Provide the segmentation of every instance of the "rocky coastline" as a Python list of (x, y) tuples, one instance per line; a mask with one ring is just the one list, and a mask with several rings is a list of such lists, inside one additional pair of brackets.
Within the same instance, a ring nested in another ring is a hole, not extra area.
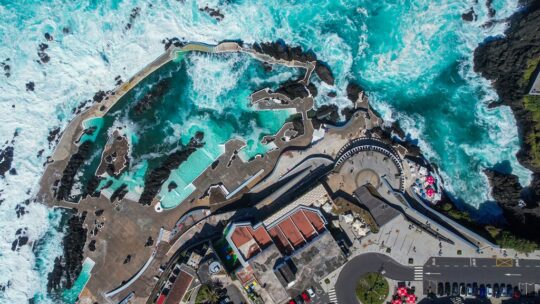
[(474, 59), (474, 69), (484, 77), (491, 81), (500, 98), (499, 102), (490, 104), (490, 107), (505, 105), (510, 107), (516, 119), (521, 146), (517, 156), (520, 163), (533, 172), (533, 179), (530, 185), (520, 185), (517, 176), (494, 168), (485, 171), (492, 188), (492, 195), (502, 209), (504, 217), (508, 225), (504, 228), (518, 236), (540, 244), (540, 238), (536, 233), (540, 228), (540, 208), (538, 204), (540, 200), (540, 164), (538, 157), (540, 150), (540, 122), (538, 118), (539, 108), (529, 101), (528, 91), (530, 87), (530, 83), (538, 69), (534, 67), (540, 63), (540, 0), (520, 1), (521, 8), (508, 20), (509, 26), (505, 33), (505, 37), (488, 39), (475, 50)]

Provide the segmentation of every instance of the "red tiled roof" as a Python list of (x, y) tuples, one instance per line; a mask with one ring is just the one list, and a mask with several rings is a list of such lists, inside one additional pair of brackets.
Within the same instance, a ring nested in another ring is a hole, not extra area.
[(181, 301), (185, 294), (193, 279), (192, 275), (182, 270), (181, 270), (177, 278), (172, 287), (166, 300), (165, 304), (177, 304)]
[(272, 240), (269, 235), (265, 228), (261, 226), (255, 230), (250, 227), (249, 228), (250, 233), (257, 242), (259, 246), (264, 247), (272, 243)]
[(275, 243), (279, 250), (283, 252), (288, 252), (293, 250), (287, 239), (279, 229), (278, 226), (274, 227), (268, 231)]
[(308, 219), (302, 211), (303, 210), (299, 210), (292, 215), (290, 217), (296, 226), (300, 231), (304, 237), (304, 238), (309, 239), (315, 235), (316, 235), (316, 232), (314, 228)]
[(236, 227), (231, 237), (232, 240), (236, 246), (236, 247), (240, 247), (253, 239), (252, 235), (246, 227)]
[(318, 213), (310, 210), (304, 210), (306, 209), (300, 211), (303, 212), (312, 224), (317, 230), (319, 232), (323, 231), (325, 226), (324, 222), (323, 221)]
[(278, 226), (289, 241), (295, 248), (305, 242), (304, 241), (303, 237), (298, 229), (292, 221), (290, 217), (288, 217), (280, 223), (279, 222)]

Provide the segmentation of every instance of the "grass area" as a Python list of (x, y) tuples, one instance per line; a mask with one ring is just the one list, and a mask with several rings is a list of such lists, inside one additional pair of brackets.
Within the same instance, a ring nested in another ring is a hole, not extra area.
[(217, 290), (208, 285), (205, 285), (201, 286), (197, 294), (195, 301), (196, 304), (209, 304), (218, 303), (220, 298), (219, 294), (218, 294)]
[(387, 281), (381, 274), (377, 273), (368, 273), (362, 277), (357, 284), (356, 291), (357, 298), (364, 304), (383, 304), (389, 293), (389, 286)]
[(524, 72), (522, 81), (521, 85), (527, 85), (529, 82), (533, 73), (536, 69), (540, 63), (540, 57), (529, 60), (527, 63), (527, 66)]
[(523, 253), (528, 253), (532, 252), (538, 248), (537, 244), (531, 241), (517, 237), (508, 231), (503, 231), (502, 229), (491, 226), (487, 226), (486, 229), (490, 234), (498, 245), (500, 245), (502, 248), (513, 249)]
[(540, 96), (526, 95), (524, 98), (524, 106), (531, 114), (534, 125), (533, 129), (530, 133), (526, 134), (526, 142), (531, 148), (531, 154), (533, 158), (533, 165), (540, 168)]
[(458, 209), (453, 205), (450, 203), (445, 203), (440, 206), (441, 211), (442, 211), (449, 216), (454, 219), (461, 222), (466, 222), (471, 224), (475, 223), (474, 222), (471, 218), (469, 213), (465, 211), (462, 211)]

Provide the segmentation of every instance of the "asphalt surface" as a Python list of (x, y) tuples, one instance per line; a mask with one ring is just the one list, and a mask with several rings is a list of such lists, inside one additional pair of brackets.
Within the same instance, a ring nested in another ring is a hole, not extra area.
[(497, 259), (493, 258), (451, 258), (433, 257), (428, 260), (423, 269), (424, 287), (425, 294), (431, 286), (431, 291), (435, 291), (438, 282), (462, 283), (466, 284), (471, 283), (484, 284), (493, 286), (495, 283), (516, 286), (525, 294), (529, 292), (533, 289), (533, 284), (540, 283), (540, 260)]
[(355, 288), (356, 290), (356, 284), (363, 275), (369, 272), (379, 272), (385, 277), (396, 280), (409, 281), (414, 280), (415, 276), (414, 267), (406, 266), (400, 264), (391, 258), (385, 255), (376, 253), (366, 253), (355, 257), (346, 264), (342, 270), (335, 285), (335, 290), (337, 298), (337, 303), (342, 304), (355, 304), (359, 303), (356, 297)]

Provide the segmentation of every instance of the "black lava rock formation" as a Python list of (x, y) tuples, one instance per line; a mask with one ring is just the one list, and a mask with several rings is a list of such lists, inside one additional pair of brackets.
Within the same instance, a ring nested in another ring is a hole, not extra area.
[(253, 49), (257, 52), (266, 54), (276, 59), (282, 59), (288, 61), (295, 60), (305, 62), (312, 62), (317, 60), (316, 55), (311, 50), (304, 52), (301, 47), (297, 46), (293, 47), (288, 46), (283, 40), (280, 39), (274, 42), (258, 43), (253, 44)]
[(360, 93), (363, 92), (363, 89), (357, 84), (353, 82), (349, 82), (346, 89), (348, 99), (352, 101), (354, 104), (358, 100)]
[(218, 21), (220, 21), (224, 19), (225, 15), (218, 9), (213, 8), (206, 6), (203, 8), (199, 8), (199, 11), (204, 12), (205, 12), (212, 17)]
[(298, 82), (288, 82), (284, 84), (274, 92), (279, 93), (280, 93), (290, 98), (291, 100), (297, 98), (297, 97), (302, 98), (308, 97), (310, 95), (310, 91), (307, 87), (302, 84)]
[(27, 83), (26, 84), (26, 91), (34, 91), (35, 85), (35, 83), (31, 81)]
[[(521, 144), (521, 148), (517, 155), (519, 162), (534, 172), (532, 182), (526, 189), (527, 208), (520, 208), (515, 206), (520, 186), (517, 185), (517, 178), (487, 170), (486, 174), (491, 181), (493, 196), (503, 210), (505, 219), (510, 225), (510, 229), (519, 235), (538, 242), (538, 236), (531, 233), (540, 222), (540, 210), (533, 201), (539, 202), (536, 193), (540, 193), (540, 166), (536, 165), (533, 156), (535, 152), (527, 139), (540, 131), (537, 127), (532, 114), (524, 105), (524, 97), (528, 92), (529, 84), (523, 81), (524, 73), (531, 61), (540, 57), (540, 0), (529, 1), (529, 6), (525, 7), (517, 12), (510, 18), (509, 27), (505, 32), (505, 36), (497, 39), (491, 39), (483, 43), (475, 50), (474, 59), (474, 69), (486, 78), (490, 79), (500, 98), (500, 102), (494, 105), (508, 105), (513, 112), (516, 120)], [(490, 8), (490, 0), (486, 3)]]
[(57, 200), (69, 200), (72, 198), (70, 196), (71, 190), (75, 181), (75, 176), (80, 168), (88, 157), (90, 157), (92, 145), (93, 143), (89, 141), (86, 141), (79, 146), (77, 153), (73, 154), (70, 159), (65, 169), (64, 169), (62, 177), (55, 196)]
[(128, 193), (127, 184), (123, 184), (113, 192), (110, 198), (111, 203), (112, 202), (115, 202), (116, 200), (121, 201), (125, 196)]
[(150, 205), (165, 181), (169, 178), (171, 171), (177, 168), (198, 148), (202, 147), (203, 145), (200, 140), (196, 139), (197, 137), (202, 139), (203, 133), (199, 131), (196, 137), (192, 138), (187, 147), (174, 152), (167, 157), (161, 166), (152, 170), (145, 175), (144, 189), (138, 202), (143, 205)]
[(134, 107), (134, 109), (137, 114), (141, 114), (147, 111), (152, 108), (152, 105), (162, 99), (162, 97), (168, 90), (170, 86), (169, 85), (170, 78), (167, 78), (160, 81), (150, 89), (150, 91), (143, 96), (136, 104)]
[[(534, 193), (534, 188), (524, 188), (520, 185), (518, 177), (512, 174), (503, 173), (493, 170), (487, 169), (484, 172), (488, 178), (492, 189), (492, 195), (502, 209), (504, 217), (508, 223), (507, 229), (521, 237), (540, 243), (540, 236), (537, 232), (540, 231), (540, 209), (538, 205), (538, 193)], [(539, 180), (536, 176), (535, 180)], [(523, 204), (520, 207), (520, 202)]]
[(329, 85), (334, 85), (335, 81), (333, 74), (329, 66), (325, 63), (317, 59), (315, 71), (316, 74), (321, 80)]
[(48, 284), (47, 288), (50, 293), (52, 290), (59, 291), (65, 288), (71, 288), (78, 275), (80, 274), (82, 267), (83, 255), (83, 251), (87, 236), (87, 230), (83, 226), (86, 216), (86, 211), (79, 215), (73, 212), (71, 212), (65, 216), (69, 216), (67, 223), (67, 230), (63, 240), (63, 255), (55, 260), (53, 271), (48, 276)]
[(463, 21), (472, 22), (472, 21), (476, 21), (477, 17), (477, 16), (473, 8), (471, 7), (468, 11), (463, 13), (461, 16)]

